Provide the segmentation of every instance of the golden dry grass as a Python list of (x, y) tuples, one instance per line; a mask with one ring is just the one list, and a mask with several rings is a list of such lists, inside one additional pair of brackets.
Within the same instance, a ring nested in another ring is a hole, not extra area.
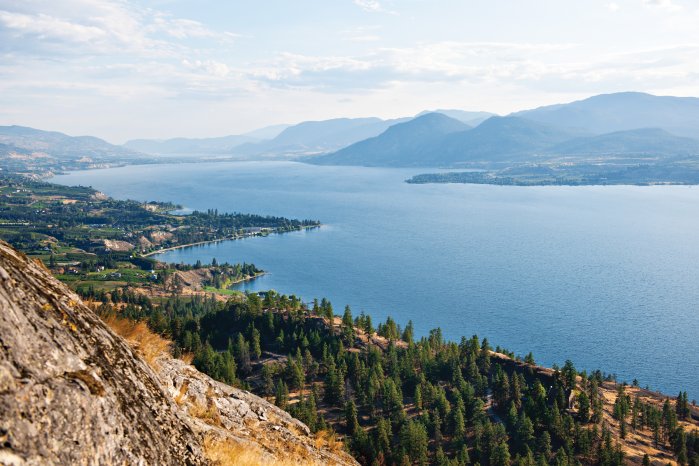
[(338, 439), (336, 433), (331, 431), (324, 430), (318, 431), (315, 435), (314, 444), (317, 449), (326, 449), (336, 454), (340, 453), (344, 448), (343, 442)]
[(179, 359), (180, 359), (186, 363), (187, 364), (192, 364), (192, 363), (194, 359), (194, 354), (190, 352), (188, 352), (182, 354)]
[(210, 425), (221, 427), (222, 423), (219, 413), (215, 405), (211, 402), (208, 406), (204, 406), (197, 403), (192, 403), (188, 408), (188, 413), (192, 416), (200, 419)]
[(126, 340), (148, 364), (155, 367), (157, 358), (165, 354), (169, 354), (171, 343), (170, 341), (156, 334), (149, 329), (145, 323), (117, 317), (109, 317), (105, 321), (108, 326), (116, 333)]
[(219, 439), (208, 436), (204, 439), (204, 449), (205, 455), (212, 465), (219, 466), (256, 466), (260, 465), (277, 466), (300, 466), (298, 465), (320, 466), (321, 463), (309, 460), (299, 461), (291, 459), (285, 459), (281, 460), (271, 458), (263, 453), (261, 449), (253, 445), (244, 445), (229, 439)]

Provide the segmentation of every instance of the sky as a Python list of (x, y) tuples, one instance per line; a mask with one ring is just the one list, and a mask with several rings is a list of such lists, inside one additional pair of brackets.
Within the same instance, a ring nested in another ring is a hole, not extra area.
[(699, 0), (191, 0), (0, 0), (0, 125), (23, 125), (75, 135), (94, 135), (118, 144), (134, 138), (206, 137), (239, 134), (268, 125), (341, 117), (400, 117), (439, 108), (505, 113), (549, 104), (567, 102), (598, 94), (631, 90), (663, 95), (699, 96)]

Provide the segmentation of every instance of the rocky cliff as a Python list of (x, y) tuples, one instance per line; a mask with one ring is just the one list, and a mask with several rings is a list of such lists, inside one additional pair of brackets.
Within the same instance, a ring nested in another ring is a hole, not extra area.
[(157, 357), (153, 366), (147, 364), (135, 349), (103, 323), (76, 295), (55, 279), (41, 266), (0, 241), (0, 465), (74, 464), (78, 465), (253, 464), (261, 463), (306, 464), (356, 464), (352, 458), (309, 435), (307, 427), (261, 398), (214, 381), (183, 362), (163, 354)]

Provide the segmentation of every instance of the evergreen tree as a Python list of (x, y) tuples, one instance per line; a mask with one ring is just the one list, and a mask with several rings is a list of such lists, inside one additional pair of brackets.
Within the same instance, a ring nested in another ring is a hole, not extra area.
[(289, 394), (287, 385), (280, 379), (277, 382), (275, 394), (275, 405), (282, 409), (286, 409), (288, 401), (288, 394)]
[(581, 422), (585, 423), (589, 422), (590, 416), (589, 412), (590, 410), (590, 402), (588, 396), (583, 389), (578, 396), (578, 416)]
[(354, 401), (350, 399), (345, 405), (345, 424), (347, 431), (349, 435), (353, 435), (360, 429), (357, 417), (357, 410)]
[(260, 337), (260, 333), (254, 326), (252, 329), (252, 334), (251, 339), (252, 343), (251, 348), (252, 355), (255, 360), (258, 360), (261, 356), (262, 352), (261, 347)]

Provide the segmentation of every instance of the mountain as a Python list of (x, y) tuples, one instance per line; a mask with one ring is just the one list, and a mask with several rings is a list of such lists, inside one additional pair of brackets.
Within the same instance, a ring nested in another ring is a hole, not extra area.
[(376, 166), (419, 166), (430, 160), (433, 148), (438, 145), (444, 136), (451, 133), (468, 130), (469, 126), (457, 120), (440, 113), (427, 113), (406, 122), (395, 124), (378, 136), (358, 142), (332, 154), (314, 159), (314, 163), (327, 164)]
[(140, 164), (152, 162), (146, 155), (130, 149), (110, 144), (99, 138), (88, 136), (73, 137), (59, 132), (46, 131), (20, 126), (0, 126), (0, 169), (12, 173), (23, 173), (34, 176), (45, 176), (68, 170), (77, 170), (95, 168), (104, 168), (129, 164)]
[(678, 136), (699, 137), (699, 98), (658, 96), (634, 92), (623, 93), (605, 94), (566, 104), (547, 106), (515, 113), (511, 116), (521, 117), (544, 124), (596, 134), (608, 133), (643, 128), (661, 128)]
[(207, 138), (187, 138), (155, 139), (137, 139), (126, 142), (123, 147), (149, 154), (158, 155), (216, 155), (231, 154), (234, 148), (244, 144), (256, 143), (275, 138), (291, 125), (280, 124), (264, 127), (244, 134)]
[(317, 163), (341, 165), (404, 166), (424, 166), (441, 167), (456, 166), (466, 163), (484, 163), (522, 160), (536, 152), (571, 138), (575, 134), (516, 117), (492, 117), (473, 129), (462, 123), (439, 113), (431, 113), (402, 124), (394, 126), (379, 136), (353, 145), (337, 152), (317, 159)]
[(521, 160), (532, 155), (538, 151), (571, 138), (573, 133), (568, 132), (521, 118), (509, 117), (491, 117), (473, 130), (454, 134), (446, 136), (440, 145), (434, 152), (435, 160), (439, 165), (452, 166), (470, 162), (497, 162)]
[(291, 126), (292, 125), (286, 124), (280, 124), (276, 125), (273, 125), (254, 130), (242, 135), (259, 140), (263, 140), (272, 139), (279, 135), (282, 131)]
[(254, 144), (245, 144), (236, 148), (233, 153), (237, 155), (260, 156), (290, 156), (311, 155), (334, 151), (354, 143), (380, 134), (391, 126), (408, 119), (384, 120), (377, 118), (339, 118), (327, 120), (303, 122), (285, 129), (274, 139)]
[(489, 112), (475, 111), (477, 112), (454, 109), (439, 109), (432, 111), (424, 111), (419, 113), (417, 117), (430, 113), (440, 113), (449, 117), (460, 121), (470, 126), (476, 126), (489, 118), (497, 115)]
[(258, 142), (259, 139), (244, 135), (231, 135), (229, 136), (210, 138), (176, 138), (164, 140), (150, 139), (141, 139), (131, 140), (125, 143), (124, 147), (148, 154), (157, 155), (175, 155), (179, 154), (184, 155), (213, 154), (230, 154), (235, 147), (245, 143)]
[(662, 129), (656, 128), (647, 128), (615, 132), (596, 136), (577, 138), (558, 144), (546, 150), (547, 153), (571, 156), (637, 156), (670, 157), (693, 155), (699, 155), (699, 140), (676, 136)]
[(73, 137), (59, 132), (38, 130), (33, 128), (20, 126), (0, 126), (0, 143), (29, 152), (41, 152), (60, 159), (76, 159), (87, 157), (99, 159), (120, 158), (137, 158), (142, 155), (133, 150), (111, 144), (101, 139), (90, 136)]
[(155, 465), (314, 464), (357, 466), (357, 462), (341, 449), (333, 449), (311, 434), (308, 427), (283, 410), (250, 393), (216, 381), (166, 353), (170, 342), (151, 332), (145, 324), (115, 317), (108, 318), (109, 327), (68, 288), (51, 276), (45, 268), (0, 241), (0, 419), (0, 464), (14, 465), (123, 464)]

